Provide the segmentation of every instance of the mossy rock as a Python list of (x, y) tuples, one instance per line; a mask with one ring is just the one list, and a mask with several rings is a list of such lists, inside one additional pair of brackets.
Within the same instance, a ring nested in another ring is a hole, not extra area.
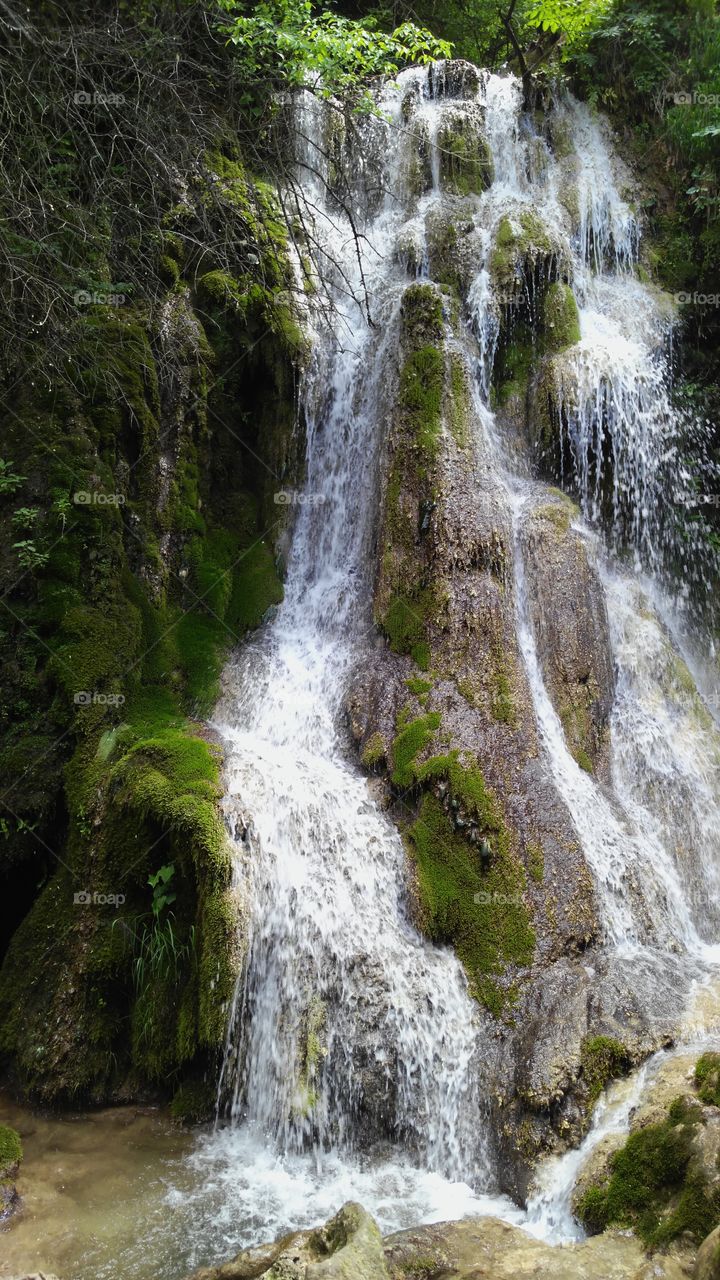
[(588, 1105), (592, 1107), (609, 1081), (628, 1074), (632, 1066), (632, 1060), (624, 1045), (611, 1037), (599, 1035), (584, 1038), (581, 1045), (580, 1062), (581, 1074), (588, 1091)]
[(702, 1055), (695, 1067), (694, 1077), (700, 1099), (708, 1105), (720, 1107), (720, 1053), (709, 1052)]
[(12, 1128), (0, 1125), (0, 1181), (12, 1177), (16, 1172), (23, 1158), (22, 1142), (18, 1133)]
[(644, 1127), (631, 1134), (622, 1148), (610, 1155), (608, 1180), (588, 1187), (576, 1205), (576, 1213), (586, 1230), (593, 1235), (611, 1226), (631, 1227), (649, 1248), (663, 1247), (681, 1236), (701, 1242), (720, 1221), (720, 1190), (716, 1179), (710, 1181), (697, 1153), (695, 1137), (702, 1120), (700, 1109), (692, 1099), (680, 1097), (672, 1103), (664, 1120)]
[[(441, 755), (426, 755), (440, 726), (440, 714), (431, 713), (408, 722), (401, 716), (393, 749), (396, 772), (404, 785), (424, 789), (417, 818), (407, 830), (407, 847), (416, 869), (420, 908), (420, 925), (434, 942), (453, 945), (467, 972), (473, 994), (498, 1016), (515, 997), (512, 985), (503, 980), (508, 966), (523, 967), (533, 962), (535, 936), (523, 893), (526, 884), (524, 869), (512, 852), (509, 832), (497, 798), (486, 784), (477, 762), (461, 758), (457, 749)], [(490, 870), (483, 870), (477, 848), (467, 837), (468, 824), (491, 840), (493, 852)]]
[(553, 352), (563, 351), (580, 341), (580, 328), (578, 310), (574, 295), (568, 284), (557, 281), (549, 285), (543, 302), (543, 334), (545, 350)]
[(437, 142), (440, 164), (440, 183), (444, 190), (451, 194), (463, 196), (482, 193), (492, 184), (494, 177), (494, 168), (491, 150), (484, 136), (479, 121), (467, 112), (462, 114), (456, 113), (444, 116), (437, 132)]
[(205, 1081), (185, 1081), (173, 1096), (170, 1106), (171, 1117), (177, 1122), (186, 1125), (193, 1125), (202, 1123), (212, 1119), (215, 1112), (216, 1098), (216, 1090), (213, 1085)]

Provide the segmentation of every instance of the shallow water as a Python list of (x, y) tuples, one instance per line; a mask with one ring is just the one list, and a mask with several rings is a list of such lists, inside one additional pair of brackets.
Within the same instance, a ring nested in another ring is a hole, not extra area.
[(276, 1155), (269, 1144), (252, 1137), (246, 1128), (181, 1130), (162, 1109), (130, 1106), (58, 1117), (37, 1114), (0, 1095), (0, 1122), (14, 1126), (22, 1136), (25, 1158), (17, 1184), (23, 1207), (0, 1231), (0, 1277), (4, 1280), (41, 1269), (67, 1280), (181, 1280), (196, 1267), (226, 1261), (248, 1245), (328, 1220), (346, 1200), (358, 1200), (374, 1215), (384, 1233), (425, 1222), (447, 1221), (468, 1216), (495, 1215), (557, 1245), (583, 1236), (569, 1209), (572, 1187), (583, 1162), (606, 1133), (626, 1131), (630, 1113), (665, 1060), (677, 1052), (691, 1059), (720, 1044), (720, 981), (716, 978), (697, 984), (692, 994), (678, 1049), (658, 1053), (634, 1075), (612, 1085), (599, 1101), (590, 1131), (579, 1149), (549, 1158), (538, 1171), (535, 1192), (525, 1212), (504, 1196), (475, 1194), (468, 1185), (416, 1167), (407, 1155), (386, 1145), (362, 1161), (331, 1155)]
[(520, 1223), (523, 1213), (502, 1197), (475, 1196), (467, 1186), (415, 1167), (409, 1159), (387, 1147), (361, 1163), (327, 1156), (318, 1164), (311, 1155), (279, 1156), (240, 1129), (181, 1131), (161, 1109), (122, 1107), (58, 1118), (40, 1115), (0, 1097), (0, 1120), (21, 1132), (25, 1157), (17, 1184), (23, 1207), (0, 1231), (0, 1278), (42, 1270), (69, 1280), (180, 1280), (197, 1266), (224, 1261), (249, 1244), (269, 1240), (287, 1230), (314, 1225), (328, 1218), (348, 1199), (359, 1199), (376, 1217), (383, 1231), (474, 1214), (496, 1213)]

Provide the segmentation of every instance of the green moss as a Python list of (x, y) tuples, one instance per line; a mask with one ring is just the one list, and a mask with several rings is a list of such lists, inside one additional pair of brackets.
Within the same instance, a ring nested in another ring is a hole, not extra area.
[(440, 725), (441, 717), (438, 712), (431, 712), (402, 727), (392, 744), (392, 780), (395, 785), (402, 787), (411, 787), (417, 778), (415, 762), (418, 754), (428, 746)]
[(164, 282), (172, 287), (178, 283), (180, 278), (180, 269), (176, 259), (166, 254), (160, 257), (159, 264), (159, 273)]
[(433, 684), (432, 680), (428, 680), (421, 677), (411, 677), (405, 681), (406, 687), (421, 701), (426, 700), (428, 693), (432, 690)]
[(380, 620), (382, 627), (389, 639), (392, 652), (410, 654), (421, 670), (428, 671), (430, 663), (430, 649), (425, 637), (426, 627), (437, 615), (440, 605), (438, 593), (432, 586), (393, 596), (384, 615)]
[(374, 769), (385, 760), (385, 745), (382, 735), (377, 731), (368, 739), (363, 750), (361, 758), (363, 766), (367, 769)]
[(9, 1127), (0, 1125), (0, 1180), (9, 1176), (15, 1167), (22, 1161), (23, 1155), (21, 1139), (17, 1132)]
[(520, 336), (514, 336), (511, 340), (500, 347), (493, 372), (492, 402), (495, 407), (501, 407), (507, 404), (514, 398), (526, 395), (529, 381), (534, 365), (536, 353), (532, 340), (521, 329)]
[(720, 1192), (709, 1182), (700, 1162), (694, 1157), (693, 1136), (700, 1117), (696, 1109), (681, 1098), (671, 1105), (666, 1119), (632, 1133), (623, 1147), (610, 1158), (610, 1178), (587, 1189), (577, 1208), (578, 1215), (588, 1231), (598, 1232), (611, 1225), (632, 1227), (648, 1247), (664, 1247), (684, 1234), (700, 1243), (720, 1221)]
[(602, 1036), (585, 1037), (582, 1043), (580, 1061), (582, 1076), (588, 1088), (589, 1105), (593, 1105), (609, 1081), (620, 1076), (626, 1075), (631, 1068), (632, 1062), (625, 1047), (618, 1041), (610, 1037)]
[[(510, 994), (496, 979), (503, 974), (507, 964), (524, 965), (531, 964), (536, 940), (521, 894), (523, 883), (522, 870), (510, 855), (507, 831), (501, 826), (494, 837), (495, 853), (489, 872), (482, 874), (476, 849), (457, 831), (435, 794), (424, 795), (417, 820), (408, 831), (408, 847), (416, 867), (423, 914), (423, 926), (430, 939), (440, 944), (452, 944), (464, 965), (474, 994), (498, 1015), (504, 1007)], [(454, 762), (455, 786), (476, 810), (497, 819), (494, 799), (488, 794), (476, 770), (465, 771)]]
[[(32, 501), (41, 506), (52, 551), (43, 576), (14, 596), (13, 607), (24, 624), (13, 645), (28, 682), (11, 671), (17, 729), (5, 733), (0, 757), (7, 782), (31, 777), (32, 787), (17, 811), (39, 829), (30, 846), (26, 879), (34, 875), (43, 887), (10, 942), (0, 978), (0, 1047), (23, 1087), (45, 1101), (103, 1101), (127, 1081), (174, 1081), (185, 1068), (193, 1079), (223, 1044), (238, 961), (238, 909), (230, 890), (231, 858), (219, 809), (219, 759), (187, 716), (206, 713), (213, 704), (224, 654), (283, 597), (271, 544), (258, 538), (260, 501), (243, 486), (258, 486), (237, 441), (262, 461), (271, 437), (286, 470), (292, 463), (292, 351), (299, 345), (290, 306), (278, 288), (250, 291), (240, 275), (205, 283), (216, 353), (211, 448), (208, 427), (208, 367), (215, 358), (195, 315), (171, 297), (179, 331), (159, 344), (146, 315), (132, 306), (121, 316), (99, 308), (78, 320), (78, 400), (56, 398), (46, 412), (30, 411), (12, 451), (33, 483)], [(132, 974), (151, 899), (146, 879), (165, 861), (176, 867), (173, 929), (183, 958), (173, 981), (157, 978), (138, 991)], [(73, 897), (80, 890), (125, 898), (119, 906), (85, 906)], [(120, 494), (124, 504), (72, 504), (73, 493)], [(223, 376), (244, 345), (253, 347), (237, 385)], [(167, 285), (173, 289), (182, 246), (168, 246)], [(80, 692), (125, 699), (117, 705), (75, 702)], [(61, 866), (48, 869), (37, 850), (56, 848)], [(288, 369), (287, 411), (281, 414), (283, 369)], [(45, 791), (52, 828), (45, 828), (40, 797)], [(190, 408), (172, 399), (179, 391), (190, 396)], [(238, 172), (225, 171), (228, 183), (242, 182)], [(267, 198), (258, 194), (251, 213)]]
[(542, 883), (544, 878), (544, 855), (542, 845), (538, 842), (529, 842), (527, 848), (527, 865), (530, 876), (538, 884)]
[(234, 567), (233, 589), (228, 612), (228, 621), (231, 627), (245, 630), (257, 627), (271, 608), (283, 600), (283, 586), (278, 574), (273, 555), (265, 540), (258, 542), (242, 553)]
[(401, 305), (401, 312), (404, 336), (410, 348), (416, 348), (426, 345), (436, 345), (443, 340), (444, 332), (442, 300), (436, 288), (429, 284), (416, 283), (409, 286), (404, 292)]
[(562, 503), (556, 502), (548, 503), (535, 510), (534, 517), (540, 519), (549, 521), (561, 533), (567, 532), (571, 521), (577, 514), (577, 510), (575, 506), (569, 499)]
[(427, 460), (433, 460), (437, 454), (442, 424), (442, 405), (444, 382), (444, 360), (442, 352), (434, 346), (424, 346), (409, 355), (402, 368), (400, 378), (400, 403), (409, 416), (417, 445)]
[(433, 279), (439, 284), (459, 295), (462, 289), (463, 281), (458, 248), (458, 230), (456, 224), (448, 214), (443, 213), (442, 217), (437, 217), (430, 225), (428, 229), (427, 245), (430, 269)]
[(560, 282), (554, 282), (548, 287), (543, 304), (543, 329), (544, 347), (546, 351), (555, 352), (563, 351), (580, 340), (580, 329), (578, 309), (573, 292), (568, 285)]
[(179, 1123), (192, 1125), (204, 1122), (212, 1118), (215, 1112), (216, 1092), (213, 1086), (204, 1081), (188, 1081), (183, 1083), (173, 1096), (170, 1106), (170, 1112), (173, 1119)]
[(709, 1052), (702, 1055), (695, 1067), (694, 1077), (700, 1098), (705, 1104), (720, 1107), (720, 1053)]
[(489, 146), (478, 130), (471, 117), (457, 114), (449, 121), (445, 121), (438, 130), (437, 142), (440, 158), (440, 178), (444, 189), (453, 194), (464, 195), (483, 192), (493, 181), (492, 155)]

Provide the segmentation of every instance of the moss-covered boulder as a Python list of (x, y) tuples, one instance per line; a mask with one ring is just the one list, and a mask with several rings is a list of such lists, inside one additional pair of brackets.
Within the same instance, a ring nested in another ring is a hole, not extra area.
[(542, 319), (545, 350), (555, 352), (563, 351), (580, 340), (580, 325), (577, 304), (570, 286), (560, 281), (554, 281), (548, 288), (543, 301), (543, 315)]
[(296, 1232), (283, 1237), (274, 1244), (252, 1248), (219, 1267), (201, 1268), (187, 1280), (249, 1280), (253, 1278), (268, 1280), (390, 1280), (385, 1260), (382, 1238), (376, 1223), (360, 1204), (348, 1201), (328, 1223), (311, 1231)]
[(641, 1112), (624, 1144), (609, 1156), (605, 1172), (601, 1170), (595, 1180), (584, 1178), (581, 1193), (574, 1198), (574, 1210), (585, 1228), (593, 1234), (612, 1226), (631, 1226), (649, 1248), (662, 1247), (681, 1237), (701, 1243), (720, 1223), (720, 1110), (714, 1105), (704, 1105), (701, 1096), (707, 1065), (701, 1058), (694, 1091), (677, 1096), (657, 1119), (647, 1119)]
[(437, 131), (436, 144), (439, 155), (439, 171), (441, 188), (450, 194), (463, 196), (479, 194), (492, 184), (494, 173), (492, 154), (484, 134), (481, 114), (466, 107), (462, 112), (445, 110)]
[(15, 1130), (6, 1126), (0, 1125), (0, 1222), (11, 1215), (18, 1206), (18, 1197), (15, 1185), (15, 1181), (23, 1155), (21, 1139)]

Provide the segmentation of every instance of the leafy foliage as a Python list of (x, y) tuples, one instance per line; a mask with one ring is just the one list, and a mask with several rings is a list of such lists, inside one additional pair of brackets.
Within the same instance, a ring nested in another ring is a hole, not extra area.
[(415, 63), (424, 64), (450, 55), (450, 44), (408, 21), (388, 33), (378, 29), (376, 20), (369, 18), (364, 24), (328, 11), (315, 14), (310, 0), (263, 0), (247, 15), (240, 14), (237, 0), (221, 0), (221, 7), (228, 12), (232, 22), (225, 29), (238, 54), (245, 82), (254, 90), (263, 89), (263, 93), (282, 87), (308, 86), (322, 95), (359, 95), (360, 105), (371, 106), (371, 99), (361, 90), (367, 77), (397, 73), (401, 67)]

